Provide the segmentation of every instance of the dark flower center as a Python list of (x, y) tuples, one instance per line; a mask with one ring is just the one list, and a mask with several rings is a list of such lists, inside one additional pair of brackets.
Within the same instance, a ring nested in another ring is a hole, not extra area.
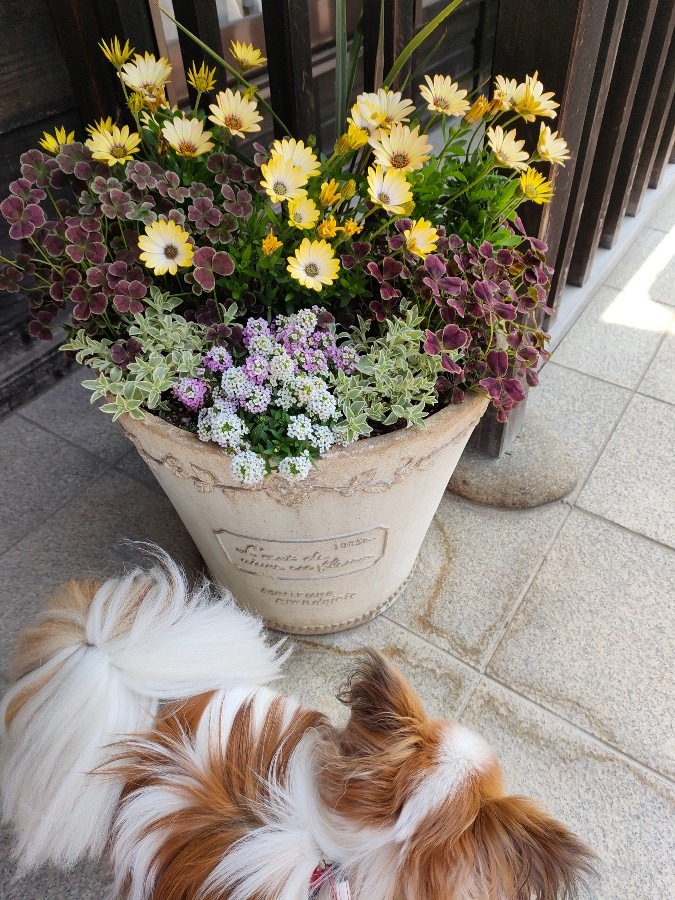
[(178, 256), (179, 252), (178, 248), (172, 244), (167, 244), (164, 249), (164, 254), (167, 259), (174, 259)]
[(316, 263), (311, 262), (306, 265), (305, 270), (306, 275), (310, 277), (316, 277), (319, 273), (319, 268)]

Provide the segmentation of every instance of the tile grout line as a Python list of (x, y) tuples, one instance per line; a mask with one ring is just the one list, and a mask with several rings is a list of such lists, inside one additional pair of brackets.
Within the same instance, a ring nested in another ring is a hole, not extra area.
[(581, 506), (574, 505), (577, 510), (603, 523), (608, 524), (628, 534), (642, 539), (660, 548), (675, 552), (675, 547), (662, 541), (638, 531), (635, 531), (627, 526), (621, 524), (598, 513)]
[(485, 680), (515, 696), (527, 704), (532, 706), (570, 727), (592, 741), (600, 744), (624, 760), (638, 767), (670, 787), (675, 787), (675, 778), (665, 774), (645, 763), (633, 757), (625, 751), (576, 723), (571, 721), (561, 714), (545, 706), (538, 701), (524, 694), (485, 672), (481, 677), (481, 681)]

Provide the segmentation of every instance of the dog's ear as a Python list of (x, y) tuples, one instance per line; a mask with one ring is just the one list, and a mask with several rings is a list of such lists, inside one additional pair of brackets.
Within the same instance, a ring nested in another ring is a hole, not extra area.
[(386, 739), (405, 730), (414, 729), (427, 719), (421, 702), (412, 688), (400, 672), (385, 660), (381, 654), (372, 649), (366, 651), (364, 660), (338, 695), (338, 699), (349, 707), (351, 712), (350, 725), (353, 730), (367, 732), (375, 738)]
[(476, 895), (491, 900), (506, 897), (516, 900), (573, 900), (594, 873), (595, 854), (563, 825), (542, 810), (533, 802), (522, 797), (508, 796), (484, 801), (473, 824), (462, 837), (460, 851), (463, 863), (460, 867)]

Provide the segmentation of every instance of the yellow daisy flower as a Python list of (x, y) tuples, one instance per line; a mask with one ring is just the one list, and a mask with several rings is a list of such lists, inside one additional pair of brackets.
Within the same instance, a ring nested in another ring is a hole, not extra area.
[(163, 221), (157, 220), (147, 227), (145, 233), (138, 238), (138, 244), (142, 251), (140, 257), (144, 264), (153, 271), (155, 275), (176, 274), (178, 267), (191, 266), (194, 250), (188, 239), (190, 235), (172, 220)]
[(274, 203), (286, 200), (295, 200), (305, 195), (305, 187), (308, 181), (301, 169), (293, 165), (292, 161), (286, 159), (273, 153), (269, 162), (262, 165), (261, 170), (264, 179), (261, 183)]
[(104, 118), (103, 118), (91, 125), (86, 126), (86, 132), (92, 136), (97, 133), (102, 132), (112, 133), (113, 125), (112, 117)]
[(167, 142), (180, 156), (191, 157), (197, 157), (213, 149), (214, 144), (210, 139), (213, 133), (204, 130), (203, 122), (197, 119), (190, 119), (182, 117), (167, 120), (162, 127), (162, 133)]
[(320, 216), (320, 212), (314, 201), (305, 195), (289, 201), (288, 207), (289, 219), (289, 224), (299, 229), (308, 229), (314, 227)]
[(329, 285), (337, 279), (339, 270), (339, 261), (335, 257), (333, 249), (326, 240), (312, 241), (305, 237), (297, 249), (294, 256), (288, 258), (287, 272), (305, 287), (320, 291), (324, 285)]
[(342, 153), (356, 150), (368, 143), (369, 133), (365, 128), (358, 127), (351, 123), (349, 123), (347, 132), (339, 137), (336, 142), (335, 147), (336, 151)]
[(474, 102), (464, 116), (464, 121), (468, 124), (474, 124), (481, 120), (490, 109), (490, 103), (484, 95), (480, 95)]
[(563, 138), (558, 138), (558, 132), (551, 132), (551, 129), (542, 122), (540, 126), (540, 132), (538, 140), (537, 151), (542, 160), (553, 163), (564, 165), (564, 161), (570, 159), (570, 156), (567, 143)]
[(438, 239), (438, 235), (436, 230), (428, 220), (421, 218), (413, 223), (413, 228), (404, 230), (404, 236), (406, 239), (406, 248), (408, 252), (423, 259), (435, 250)]
[(107, 59), (111, 63), (118, 69), (122, 67), (130, 58), (134, 54), (134, 49), (130, 47), (128, 39), (122, 48), (120, 41), (117, 37), (113, 37), (108, 44), (104, 39), (100, 41), (98, 45)]
[(57, 127), (53, 136), (45, 131), (42, 138), (39, 143), (45, 150), (55, 155), (59, 153), (62, 147), (74, 141), (75, 135), (74, 131), (66, 133), (65, 127)]
[(336, 220), (333, 216), (328, 216), (320, 223), (317, 229), (317, 235), (321, 238), (330, 239), (335, 237), (342, 228), (338, 227)]
[(427, 102), (429, 110), (448, 116), (463, 116), (468, 110), (470, 106), (469, 102), (464, 99), (467, 95), (467, 90), (459, 89), (459, 85), (448, 76), (435, 75), (433, 80), (426, 74), (425, 79), (427, 86), (420, 85), (420, 93)]
[(195, 61), (187, 72), (187, 82), (199, 93), (207, 93), (213, 90), (215, 86), (216, 69), (206, 67), (206, 63), (202, 62), (198, 70)]
[(387, 212), (400, 215), (404, 213), (404, 205), (412, 201), (412, 194), (409, 185), (403, 172), (396, 169), (386, 169), (379, 165), (369, 167), (367, 179), (371, 201), (380, 206)]
[(278, 239), (274, 233), (270, 232), (262, 241), (261, 245), (264, 256), (270, 256), (278, 249), (283, 246), (282, 242)]
[(405, 172), (420, 169), (429, 158), (429, 153), (432, 149), (432, 145), (428, 142), (426, 136), (419, 134), (419, 125), (411, 130), (407, 125), (397, 123), (392, 126), (390, 131), (381, 135), (380, 139), (370, 138), (369, 143), (373, 148), (376, 163), (386, 168), (393, 168)]
[(320, 164), (311, 147), (306, 147), (302, 140), (296, 140), (292, 138), (276, 139), (272, 144), (270, 149), (272, 153), (292, 162), (293, 165), (299, 168), (308, 179), (319, 174), (320, 170)]
[(220, 92), (216, 96), (216, 103), (210, 106), (211, 114), (209, 120), (220, 126), (228, 129), (232, 134), (242, 138), (249, 132), (261, 131), (259, 123), (262, 119), (257, 110), (257, 104), (246, 98), (239, 92), (233, 92), (230, 88)]
[(164, 88), (170, 77), (172, 69), (167, 59), (163, 57), (156, 59), (154, 55), (146, 51), (144, 56), (136, 54), (133, 63), (126, 63), (121, 67), (120, 76), (129, 89), (142, 95), (153, 104), (164, 100)]
[(111, 131), (97, 131), (85, 142), (91, 151), (94, 159), (104, 161), (110, 166), (132, 160), (134, 154), (139, 152), (141, 140), (140, 135), (134, 132), (130, 133), (129, 127), (125, 124), (121, 129), (117, 126), (113, 126)]
[(495, 156), (498, 165), (520, 170), (526, 170), (529, 154), (522, 150), (525, 140), (516, 141), (516, 129), (506, 132), (499, 126), (487, 128), (486, 135), (489, 145)]
[(494, 86), (493, 101), (499, 101), (501, 111), (505, 111), (511, 108), (517, 89), (517, 83), (516, 79), (508, 79), (500, 75), (495, 78)]
[(377, 120), (379, 127), (390, 128), (393, 124), (409, 121), (411, 115), (415, 110), (414, 104), (409, 99), (402, 99), (402, 93), (381, 88), (375, 93), (363, 93), (357, 97), (356, 106), (368, 115), (371, 120)]
[(343, 227), (344, 236), (348, 238), (360, 233), (363, 231), (363, 226), (355, 222), (355, 220), (350, 218), (345, 223)]
[(251, 43), (247, 44), (235, 40), (231, 41), (230, 52), (240, 69), (243, 71), (263, 65), (268, 60), (262, 56), (261, 51), (254, 49)]
[(524, 196), (528, 199), (538, 204), (550, 203), (553, 196), (553, 190), (552, 183), (546, 180), (544, 176), (536, 170), (532, 168), (528, 168), (520, 175), (520, 188)]
[(342, 199), (342, 195), (340, 191), (340, 184), (334, 179), (332, 179), (328, 182), (323, 182), (319, 196), (319, 201), (322, 206), (328, 207)]
[(560, 105), (550, 99), (554, 96), (554, 92), (544, 93), (543, 85), (538, 79), (538, 72), (531, 76), (526, 76), (525, 82), (517, 86), (512, 101), (513, 109), (528, 122), (534, 122), (536, 116), (553, 118), (558, 114), (554, 111)]

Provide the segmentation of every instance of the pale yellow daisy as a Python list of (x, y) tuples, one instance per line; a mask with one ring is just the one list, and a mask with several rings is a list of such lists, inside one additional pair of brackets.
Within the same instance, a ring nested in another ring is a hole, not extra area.
[(133, 63), (128, 62), (122, 66), (119, 75), (129, 89), (141, 94), (152, 102), (157, 102), (164, 99), (164, 88), (170, 77), (172, 69), (167, 59), (163, 57), (156, 59), (154, 55), (146, 52), (144, 56), (136, 54)]
[(511, 108), (514, 100), (517, 88), (517, 83), (516, 79), (508, 79), (503, 76), (499, 75), (495, 77), (494, 88), (493, 101), (499, 101), (501, 110), (505, 111)]
[(203, 60), (198, 70), (194, 61), (187, 73), (187, 82), (199, 93), (207, 93), (213, 90), (215, 86), (216, 69), (207, 67)]
[(312, 199), (305, 195), (289, 201), (288, 207), (289, 219), (289, 224), (294, 227), (300, 229), (308, 229), (313, 228), (320, 216), (320, 211)]
[(165, 122), (161, 129), (164, 137), (169, 145), (175, 150), (178, 155), (188, 157), (197, 157), (213, 149), (214, 144), (210, 139), (213, 134), (209, 131), (205, 131), (203, 122), (197, 119), (189, 119), (185, 117), (178, 117)]
[(380, 206), (387, 212), (400, 215), (405, 212), (405, 204), (412, 203), (412, 194), (405, 176), (402, 171), (395, 169), (386, 169), (379, 165), (369, 167), (367, 179), (371, 201)]
[(101, 40), (98, 45), (106, 58), (118, 69), (128, 61), (135, 51), (131, 48), (128, 39), (122, 47), (119, 38), (114, 37), (108, 42)]
[(261, 165), (261, 171), (264, 179), (260, 182), (274, 203), (286, 200), (295, 200), (306, 194), (304, 189), (307, 183), (307, 179), (300, 168), (294, 166), (293, 162), (273, 153), (269, 161)]
[(379, 139), (370, 138), (369, 142), (373, 149), (376, 163), (386, 168), (393, 168), (405, 172), (420, 169), (430, 157), (429, 153), (433, 149), (426, 136), (419, 134), (419, 125), (412, 129), (406, 125), (395, 123), (388, 133), (382, 133)]
[(429, 110), (448, 116), (463, 116), (468, 110), (471, 104), (465, 99), (468, 90), (459, 89), (459, 85), (448, 76), (435, 75), (433, 79), (426, 74), (425, 79), (427, 85), (420, 85), (420, 93), (427, 102)]
[(540, 125), (540, 132), (538, 140), (537, 151), (542, 160), (553, 163), (564, 165), (564, 161), (570, 159), (570, 156), (567, 143), (563, 138), (558, 138), (558, 132), (551, 132), (551, 129), (542, 122)]
[(528, 199), (538, 204), (542, 204), (551, 202), (553, 195), (553, 190), (552, 183), (546, 180), (544, 176), (536, 170), (532, 168), (528, 168), (520, 175), (520, 188), (524, 196)]
[(288, 258), (287, 271), (305, 287), (320, 291), (324, 285), (329, 285), (337, 279), (339, 270), (339, 263), (330, 244), (326, 240), (312, 241), (305, 237), (297, 249), (294, 256)]
[(173, 220), (163, 221), (158, 220), (150, 224), (146, 229), (145, 234), (138, 237), (138, 244), (141, 250), (140, 257), (145, 266), (151, 269), (155, 275), (176, 274), (178, 267), (191, 266), (194, 251), (192, 246), (189, 242), (189, 235), (178, 225)]
[(216, 96), (216, 103), (209, 106), (211, 113), (209, 120), (220, 126), (228, 129), (232, 134), (243, 138), (247, 132), (261, 131), (259, 123), (262, 119), (257, 110), (257, 104), (243, 96), (240, 92), (233, 92), (230, 88), (220, 92)]
[(516, 141), (516, 129), (506, 132), (499, 126), (487, 128), (486, 135), (489, 145), (495, 156), (498, 165), (504, 166), (518, 170), (526, 170), (529, 154), (522, 150), (525, 140)]
[(320, 170), (320, 164), (311, 147), (306, 147), (302, 140), (298, 140), (291, 138), (284, 138), (273, 141), (270, 149), (272, 154), (276, 154), (287, 160), (291, 161), (293, 165), (299, 168), (308, 179), (319, 174)]
[(411, 229), (404, 230), (404, 236), (406, 240), (406, 248), (408, 252), (423, 259), (435, 250), (438, 239), (438, 235), (436, 230), (429, 221), (420, 217), (413, 225)]
[(370, 110), (371, 118), (373, 113), (378, 120), (381, 127), (390, 128), (393, 124), (409, 121), (411, 115), (415, 110), (414, 104), (409, 99), (402, 99), (402, 93), (380, 88), (376, 93), (363, 93), (357, 97), (356, 105)]
[(231, 40), (230, 52), (237, 64), (239, 68), (243, 71), (263, 65), (268, 60), (262, 56), (261, 51), (255, 49), (251, 43), (245, 43)]
[(87, 147), (92, 151), (92, 158), (106, 162), (110, 166), (132, 160), (134, 154), (139, 152), (141, 141), (140, 135), (134, 132), (130, 133), (129, 127), (125, 124), (121, 129), (117, 126), (113, 126), (111, 131), (97, 131), (85, 142)]
[(517, 86), (512, 101), (513, 109), (528, 122), (533, 122), (536, 116), (554, 118), (558, 114), (554, 111), (560, 105), (550, 99), (554, 96), (554, 92), (544, 93), (543, 85), (538, 79), (538, 73), (536, 72), (531, 76), (526, 76), (525, 82)]
[(45, 150), (55, 155), (59, 153), (62, 147), (74, 141), (75, 135), (75, 131), (67, 133), (64, 127), (57, 127), (53, 136), (45, 131), (39, 143)]

